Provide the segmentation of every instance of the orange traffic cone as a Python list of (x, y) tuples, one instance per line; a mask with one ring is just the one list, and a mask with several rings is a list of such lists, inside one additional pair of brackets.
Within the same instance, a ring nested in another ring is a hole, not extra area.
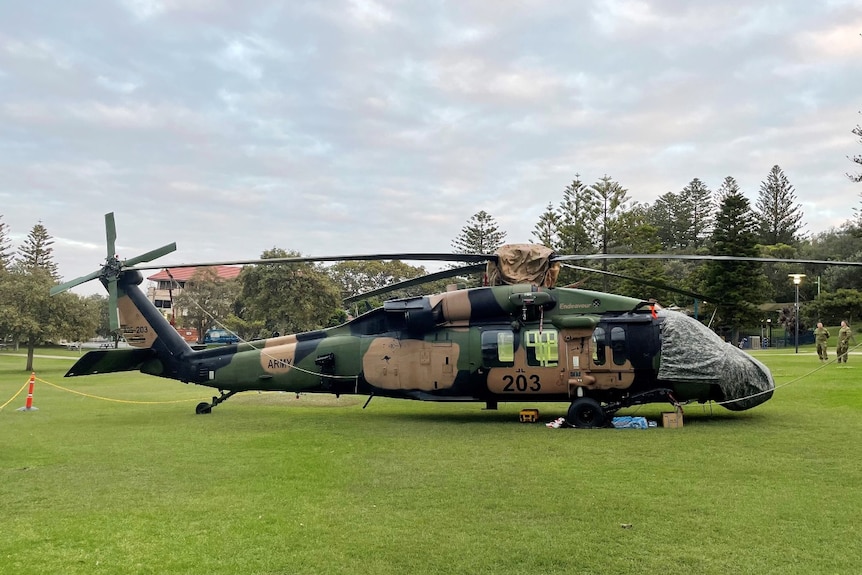
[(33, 401), (33, 395), (35, 383), (35, 372), (32, 372), (29, 381), (29, 385), (28, 394), (26, 399), (25, 406), (18, 409), (17, 411), (31, 411), (38, 410), (38, 408), (32, 405)]

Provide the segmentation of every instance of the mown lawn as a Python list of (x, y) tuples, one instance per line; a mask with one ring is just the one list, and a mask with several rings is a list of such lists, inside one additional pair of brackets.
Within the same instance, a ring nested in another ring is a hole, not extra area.
[[(591, 573), (856, 573), (862, 563), (861, 535), (862, 355), (852, 356), (847, 366), (821, 366), (809, 348), (756, 354), (771, 367), (780, 387), (771, 401), (751, 411), (735, 414), (718, 407), (688, 406), (683, 429), (617, 430), (557, 430), (516, 421), (521, 407), (539, 407), (544, 422), (565, 414), (566, 404), (505, 404), (496, 412), (482, 410), (480, 404), (435, 404), (375, 398), (363, 411), (364, 398), (250, 393), (238, 395), (206, 416), (194, 415), (194, 404), (211, 396), (210, 390), (132, 373), (62, 379), (72, 359), (37, 358), (36, 412), (18, 412), (24, 393), (0, 411), (0, 574), (119, 574), (208, 573), (218, 574)], [(0, 352), (0, 405), (13, 396), (28, 380), (23, 357)], [(665, 405), (624, 412), (658, 419)]]

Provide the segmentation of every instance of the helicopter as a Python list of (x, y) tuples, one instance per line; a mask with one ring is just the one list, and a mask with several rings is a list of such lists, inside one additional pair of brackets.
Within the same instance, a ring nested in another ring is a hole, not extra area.
[[(750, 409), (771, 399), (776, 384), (767, 366), (719, 337), (699, 321), (683, 313), (662, 308), (657, 302), (585, 289), (554, 286), (561, 267), (571, 261), (602, 257), (557, 255), (544, 246), (525, 244), (502, 246), (495, 254), (397, 254), (282, 258), (184, 265), (265, 264), (357, 260), (446, 260), (468, 265), (396, 284), (393, 288), (484, 270), (488, 285), (391, 300), (336, 327), (200, 349), (189, 345), (140, 289), (142, 270), (158, 268), (142, 265), (177, 249), (175, 242), (123, 261), (115, 252), (116, 230), (113, 212), (105, 215), (107, 246), (106, 262), (99, 270), (51, 288), (52, 295), (97, 278), (108, 291), (111, 329), (120, 331), (131, 348), (89, 351), (65, 373), (69, 377), (137, 370), (143, 373), (216, 389), (219, 394), (196, 406), (195, 413), (205, 415), (237, 393), (248, 391), (274, 391), (368, 396), (365, 407), (375, 396), (439, 402), (479, 402), (494, 410), (500, 402), (568, 402), (567, 421), (576, 428), (604, 427), (619, 409), (655, 402), (678, 404), (715, 402), (734, 412)], [(767, 258), (732, 258), (728, 256), (671, 256), (683, 259), (721, 259), (789, 262)], [(350, 298), (371, 297), (390, 289), (385, 288)], [(817, 260), (792, 260), (807, 263), (836, 264)]]

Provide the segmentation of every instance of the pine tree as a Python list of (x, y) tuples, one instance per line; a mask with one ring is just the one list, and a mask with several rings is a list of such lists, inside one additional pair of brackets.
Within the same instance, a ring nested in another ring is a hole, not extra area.
[(39, 269), (47, 271), (50, 276), (55, 280), (59, 280), (57, 265), (53, 260), (53, 240), (42, 223), (40, 222), (33, 227), (26, 240), (18, 249), (18, 258), (17, 263), (26, 271), (30, 271)]
[[(862, 209), (858, 206), (853, 208), (854, 216), (851, 223), (855, 228), (854, 233), (859, 236), (862, 236)], [(854, 182), (862, 182), (862, 172), (858, 172), (854, 174), (848, 173), (847, 175), (850, 180)], [(862, 143), (862, 125), (857, 125), (852, 131), (853, 134), (859, 138), (859, 143)], [(849, 158), (856, 164), (862, 164), (862, 155), (856, 155)], [(862, 203), (862, 193), (860, 193), (860, 203)]]
[(476, 253), (485, 254), (492, 253), (503, 244), (506, 236), (506, 231), (500, 231), (498, 224), (492, 216), (484, 211), (479, 211), (471, 217), (467, 225), (463, 227), (459, 235), (451, 243), (456, 253)]
[(799, 232), (802, 226), (802, 217), (801, 204), (796, 203), (796, 197), (792, 186), (779, 166), (774, 165), (765, 181), (761, 185), (756, 207), (759, 216), (758, 237), (761, 243), (771, 245), (782, 243), (790, 245), (797, 245), (800, 241)]
[(615, 223), (626, 208), (626, 203), (629, 199), (626, 190), (617, 182), (613, 181), (609, 176), (605, 175), (591, 187), (598, 199), (599, 209), (599, 232), (598, 236), (601, 253), (607, 253), (611, 242), (611, 238)]
[[(618, 182), (612, 180), (606, 175), (590, 187), (598, 199), (599, 209), (598, 229), (599, 233), (598, 239), (600, 252), (604, 254), (608, 254), (614, 232), (617, 230), (621, 215), (625, 213), (628, 199), (627, 192)], [(602, 278), (602, 291), (608, 291), (609, 280), (606, 274)], [(601, 263), (603, 271), (608, 271), (608, 260), (604, 259)]]
[(664, 250), (682, 249), (686, 243), (686, 232), (691, 226), (691, 216), (687, 210), (681, 209), (682, 205), (679, 195), (673, 192), (669, 192), (657, 198), (655, 202), (646, 209), (646, 221), (657, 229), (657, 236)]
[(737, 181), (731, 176), (727, 176), (723, 181), (716, 193), (716, 198), (719, 204), (722, 204), (729, 195), (735, 195), (741, 193)]
[[(859, 138), (859, 143), (862, 143), (862, 125), (857, 124), (855, 128), (851, 132)], [(852, 174), (848, 173), (847, 175), (850, 180), (854, 182), (862, 182), (862, 173), (858, 173)], [(862, 164), (862, 155), (857, 155), (850, 157), (851, 161), (857, 164)]]
[(554, 250), (558, 249), (559, 241), (558, 231), (559, 231), (560, 216), (554, 209), (553, 204), (549, 203), (544, 213), (540, 217), (532, 232), (533, 235), (544, 245)]
[[(768, 288), (759, 263), (736, 261), (711, 261), (705, 265), (703, 293), (710, 297), (711, 302), (719, 305), (722, 324), (732, 327), (734, 344), (738, 337), (738, 329), (758, 313), (757, 304), (764, 301)], [(757, 247), (756, 219), (748, 200), (738, 189), (735, 180), (728, 178), (723, 185), (722, 198), (711, 239), (710, 255), (757, 257), (759, 253)]]
[(11, 241), (9, 237), (9, 229), (7, 224), (2, 221), (2, 215), (0, 215), (0, 271), (7, 270), (10, 268), (13, 260), (13, 252), (11, 249)]
[(703, 246), (711, 231), (713, 223), (715, 208), (712, 198), (712, 193), (700, 179), (694, 178), (682, 191), (679, 195), (680, 205), (680, 210), (686, 211), (689, 227), (683, 231), (684, 243), (682, 247), (695, 250)]
[(584, 184), (577, 173), (574, 181), (563, 191), (563, 199), (558, 207), (559, 219), (559, 251), (563, 253), (572, 254), (590, 253), (594, 251), (597, 243), (597, 232), (594, 225), (600, 214), (600, 203), (594, 190)]

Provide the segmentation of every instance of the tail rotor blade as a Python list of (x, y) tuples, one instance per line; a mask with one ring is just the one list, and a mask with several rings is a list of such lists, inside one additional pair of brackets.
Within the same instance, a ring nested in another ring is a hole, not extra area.
[(130, 267), (142, 262), (147, 262), (172, 252), (176, 250), (176, 243), (174, 242), (138, 256), (128, 259), (123, 262), (123, 267)]
[(102, 270), (99, 270), (86, 275), (53, 287), (50, 290), (50, 295), (54, 295), (66, 291), (71, 288), (101, 276)]
[(107, 241), (107, 258), (112, 258), (116, 253), (116, 246), (115, 246), (117, 234), (116, 233), (116, 227), (113, 212), (105, 214), (106, 239)]
[(108, 318), (111, 331), (117, 331), (120, 327), (118, 311), (117, 280), (113, 280), (108, 283), (109, 300), (108, 303)]

